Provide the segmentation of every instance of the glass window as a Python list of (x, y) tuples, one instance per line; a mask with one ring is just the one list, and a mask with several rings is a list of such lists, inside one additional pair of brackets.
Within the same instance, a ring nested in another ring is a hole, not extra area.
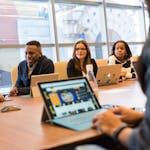
[[(43, 54), (54, 61), (67, 61), (72, 58), (73, 48), (75, 42), (80, 39), (84, 39), (89, 43), (92, 57), (95, 59), (107, 58), (112, 47), (108, 45), (114, 42), (119, 39), (124, 40), (130, 44), (131, 50), (133, 55), (140, 55), (145, 38), (146, 35), (145, 32), (148, 33), (149, 23), (149, 17), (147, 12), (145, 9), (145, 15), (143, 15), (143, 9), (142, 0), (127, 0), (123, 1), (119, 0), (78, 0), (80, 1), (56, 0), (53, 1), (49, 0), (11, 0), (7, 1), (5, 0), (1, 0), (0, 3), (0, 50), (0, 86), (6, 86), (11, 84), (11, 77), (10, 73), (12, 67), (17, 66), (19, 62), (25, 58), (24, 49), (26, 43), (31, 40), (38, 40), (42, 44), (42, 48)], [(142, 21), (144, 17), (145, 17), (145, 21)]]
[(73, 46), (71, 47), (59, 47), (60, 61), (67, 61), (71, 59), (72, 58), (73, 50)]
[(0, 7), (1, 9), (0, 13), (1, 25), (0, 31), (1, 35), (0, 44), (24, 44), (30, 40), (37, 40), (41, 42), (42, 43), (52, 43), (54, 42), (53, 33), (55, 32), (51, 32), (52, 28), (52, 22), (53, 21), (49, 22), (48, 4), (47, 3), (28, 1), (7, 1), (3, 0), (3, 1)]
[[(99, 46), (95, 45), (97, 46), (90, 46), (91, 52), (91, 54), (92, 58), (97, 59), (101, 59), (108, 58), (108, 50), (106, 45), (104, 46)], [(98, 58), (98, 56), (99, 56), (99, 57)]]
[(11, 85), (11, 68), (15, 66), (17, 66), (17, 65), (20, 60), (20, 53), (18, 49), (16, 48), (0, 48), (0, 87), (5, 87), (6, 85), (9, 86)]
[(106, 11), (107, 9), (107, 23), (109, 40), (110, 42), (114, 42), (119, 39), (126, 40), (124, 41), (131, 42), (141, 42), (145, 40), (145, 35), (144, 22), (142, 21), (144, 17), (143, 16), (142, 11), (143, 11), (141, 7), (128, 7), (128, 8), (121, 6), (123, 7), (115, 7), (115, 4), (113, 7), (108, 5)]
[[(0, 21), (1, 19), (0, 26), (0, 46), (1, 44), (0, 53), (0, 86), (7, 85), (11, 84), (11, 71), (12, 67), (17, 66), (19, 62), (25, 58), (24, 53), (24, 44), (31, 40), (39, 40), (42, 45), (47, 43), (50, 44), (54, 43), (54, 33), (52, 24), (53, 24), (52, 18), (50, 13), (49, 8), (48, 2), (32, 1), (23, 1), (13, 0), (9, 1), (1, 0), (0, 5)], [(55, 48), (49, 48), (49, 46), (42, 46), (43, 50), (43, 54), (50, 58), (54, 61), (58, 61), (56, 59), (56, 55)], [(4, 44), (4, 49), (3, 47)]]
[(137, 45), (134, 44), (130, 45), (129, 43), (129, 46), (131, 50), (133, 56), (137, 56), (141, 55), (142, 50), (143, 46), (143, 44), (135, 44)]
[(52, 29), (52, 20), (50, 23), (49, 18), (50, 14), (48, 8), (48, 3), (37, 2), (29, 1), (24, 1), (20, 2), (16, 1), (14, 3), (17, 13), (17, 18), (16, 18), (18, 34), (18, 40), (20, 44), (23, 44), (31, 40), (37, 40), (41, 42), (42, 43), (54, 43), (53, 33), (54, 33)]
[(106, 41), (106, 36), (104, 22), (104, 17), (102, 9), (102, 5), (98, 3), (99, 5), (78, 4), (62, 3), (56, 3), (55, 6), (56, 19), (58, 38), (58, 42), (61, 43), (74, 43), (79, 39), (83, 39), (90, 43), (93, 42), (99, 42)]
[(145, 18), (146, 28), (146, 32), (147, 34), (149, 30), (150, 18), (149, 20), (149, 15), (146, 9), (145, 12)]

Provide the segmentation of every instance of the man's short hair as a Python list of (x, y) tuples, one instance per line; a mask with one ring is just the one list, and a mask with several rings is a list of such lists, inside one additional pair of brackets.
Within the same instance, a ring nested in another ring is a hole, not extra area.
[(38, 41), (32, 40), (34, 41), (30, 41), (25, 44), (28, 45), (34, 45), (38, 47), (41, 47), (41, 45), (39, 41)]

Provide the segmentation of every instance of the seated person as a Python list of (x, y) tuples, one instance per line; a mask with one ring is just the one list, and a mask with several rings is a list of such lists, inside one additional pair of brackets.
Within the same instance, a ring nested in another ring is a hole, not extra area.
[(0, 102), (3, 102), (4, 100), (4, 96), (0, 94)]
[(30, 94), (30, 80), (32, 75), (46, 74), (53, 73), (54, 73), (54, 65), (52, 61), (53, 60), (48, 59), (47, 57), (42, 55), (41, 44), (37, 41), (31, 41), (26, 44), (25, 56), (26, 54), (26, 60), (23, 61), (19, 63), (18, 68), (18, 77), (14, 88), (10, 91), (9, 96), (13, 96), (22, 95)]
[(68, 77), (72, 77), (85, 76), (86, 74), (86, 65), (88, 64), (92, 64), (93, 66), (93, 71), (95, 76), (96, 76), (97, 70), (97, 65), (94, 59), (91, 58), (91, 55), (89, 47), (86, 42), (87, 41), (81, 40), (75, 43), (77, 44), (74, 45), (73, 58), (68, 62), (67, 69), (67, 73)]
[(115, 42), (112, 48), (112, 54), (113, 55), (109, 56), (108, 63), (111, 64), (122, 64), (122, 69), (120, 77), (122, 79), (129, 79), (136, 78), (136, 73), (132, 63), (132, 54), (128, 45), (125, 41), (120, 40), (120, 41)]

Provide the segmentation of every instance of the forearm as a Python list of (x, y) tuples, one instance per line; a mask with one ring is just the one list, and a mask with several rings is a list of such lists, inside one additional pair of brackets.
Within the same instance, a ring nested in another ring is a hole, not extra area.
[(126, 128), (120, 132), (118, 136), (118, 139), (121, 143), (127, 147), (130, 146), (128, 144), (128, 140), (130, 135), (132, 131), (132, 129), (130, 128)]

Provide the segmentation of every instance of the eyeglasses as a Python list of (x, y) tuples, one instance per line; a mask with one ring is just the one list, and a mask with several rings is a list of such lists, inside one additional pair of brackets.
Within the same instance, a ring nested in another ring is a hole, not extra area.
[(75, 50), (86, 50), (86, 48), (75, 48)]

